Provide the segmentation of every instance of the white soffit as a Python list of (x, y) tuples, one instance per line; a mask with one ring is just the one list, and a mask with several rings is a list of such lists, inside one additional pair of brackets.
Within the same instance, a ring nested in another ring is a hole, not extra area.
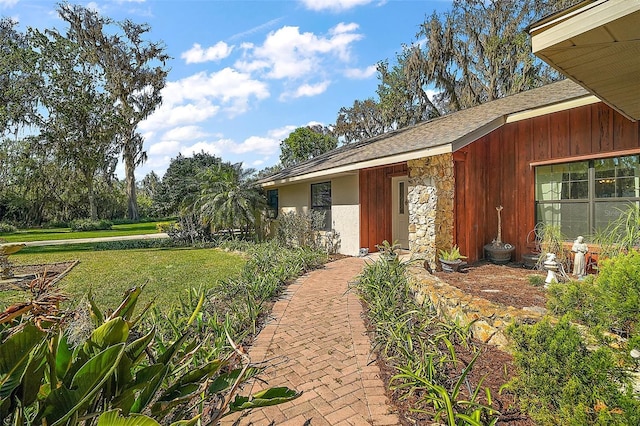
[(586, 88), (612, 107), (635, 122), (640, 119), (640, 0), (598, 0), (586, 2), (537, 23), (531, 27), (533, 53), (577, 83)]

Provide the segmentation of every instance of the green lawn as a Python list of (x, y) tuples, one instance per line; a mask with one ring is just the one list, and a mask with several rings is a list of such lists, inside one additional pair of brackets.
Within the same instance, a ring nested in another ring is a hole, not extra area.
[[(10, 257), (13, 264), (39, 264), (79, 260), (80, 262), (59, 284), (59, 289), (70, 297), (70, 305), (76, 305), (91, 290), (96, 300), (101, 308), (115, 308), (122, 298), (123, 293), (131, 287), (146, 284), (140, 300), (143, 304), (153, 299), (162, 310), (167, 312), (179, 303), (179, 298), (187, 295), (189, 288), (202, 286), (210, 288), (223, 279), (239, 273), (245, 261), (241, 256), (216, 249), (173, 248), (167, 249), (123, 250), (113, 251), (66, 251), (62, 250), (46, 253), (18, 253)], [(5, 291), (0, 293), (0, 307), (4, 308), (11, 303), (23, 300), (28, 294), (15, 291)]]
[(158, 233), (156, 226), (157, 222), (147, 222), (141, 223), (114, 225), (111, 230), (92, 231), (80, 232), (72, 232), (70, 228), (33, 229), (21, 230), (16, 233), (8, 234), (0, 234), (0, 240), (4, 240), (7, 242), (23, 242), (53, 240), (62, 240), (84, 238), (109, 237), (117, 236), (136, 235), (151, 234)]

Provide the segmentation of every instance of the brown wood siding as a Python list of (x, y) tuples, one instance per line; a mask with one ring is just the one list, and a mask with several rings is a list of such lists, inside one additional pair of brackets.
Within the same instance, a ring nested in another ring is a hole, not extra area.
[(407, 175), (407, 163), (401, 163), (389, 166), (359, 170), (359, 179), (360, 219), (360, 247), (367, 247), (371, 253), (377, 251), (376, 245), (385, 240), (392, 241), (392, 220), (391, 177)]
[(602, 154), (614, 156), (616, 152), (640, 149), (640, 125), (628, 120), (603, 103), (590, 105), (507, 124), (458, 151), (454, 157), (456, 178), (456, 210), (455, 241), (472, 262), (484, 258), (483, 247), (497, 236), (497, 216), (495, 207), (502, 205), (502, 241), (516, 246), (515, 260), (520, 260), (522, 254), (530, 252), (530, 247), (526, 247), (527, 234), (535, 225), (534, 163), (571, 161), (575, 157), (594, 157)]

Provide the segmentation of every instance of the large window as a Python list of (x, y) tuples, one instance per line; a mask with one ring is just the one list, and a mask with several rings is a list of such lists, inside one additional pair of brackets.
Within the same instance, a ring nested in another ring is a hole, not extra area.
[(640, 155), (626, 156), (568, 163), (539, 166), (535, 168), (536, 182), (535, 194), (536, 200), (536, 221), (560, 226), (563, 234), (572, 239), (580, 235), (591, 235), (597, 230), (605, 228), (609, 223), (620, 215), (620, 210), (625, 210), (629, 203), (640, 203)]
[(323, 228), (325, 230), (331, 230), (331, 182), (322, 182), (324, 183), (312, 184), (311, 187), (311, 208), (312, 210), (325, 213), (325, 218)]

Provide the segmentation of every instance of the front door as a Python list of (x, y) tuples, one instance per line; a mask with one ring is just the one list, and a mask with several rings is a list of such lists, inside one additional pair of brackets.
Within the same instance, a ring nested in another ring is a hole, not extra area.
[(409, 226), (408, 191), (408, 180), (406, 176), (400, 177), (392, 177), (392, 220), (393, 240), (398, 242), (403, 249), (409, 249)]

